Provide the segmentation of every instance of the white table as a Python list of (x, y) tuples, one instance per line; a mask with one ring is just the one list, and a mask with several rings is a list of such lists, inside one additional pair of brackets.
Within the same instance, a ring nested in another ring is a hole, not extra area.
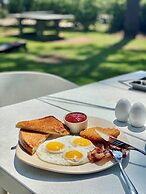
[[(60, 119), (67, 113), (67, 111), (60, 109), (59, 106), (70, 110), (71, 111), (83, 111), (88, 115), (101, 117), (111, 121), (112, 122), (115, 120), (114, 111), (106, 109), (88, 107), (71, 104), (65, 104), (61, 102), (53, 101), (48, 102), (57, 106), (55, 106), (42, 102), (37, 99), (32, 100), (9, 106), (0, 108), (0, 181), (0, 185), (6, 190), (11, 193), (22, 194), (36, 193), (41, 194), (82, 194), (80, 193), (89, 194), (120, 194), (129, 193), (120, 175), (119, 169), (117, 165), (102, 172), (84, 175), (70, 175), (60, 174), (38, 169), (25, 164), (15, 157), (15, 150), (9, 149), (16, 144), (18, 140), (18, 135), (19, 129), (14, 128), (17, 121), (23, 120), (37, 118), (52, 114)], [(141, 76), (146, 75), (146, 72), (138, 72), (131, 74), (87, 85), (74, 89), (52, 95), (55, 96), (88, 102), (105, 106), (114, 107), (118, 99), (122, 97), (126, 97), (130, 99), (132, 103), (140, 100), (146, 105), (145, 97), (146, 93), (142, 92), (128, 90), (128, 87), (118, 83), (117, 80), (122, 79), (140, 78)], [(139, 194), (146, 194), (146, 186), (145, 182), (146, 178), (146, 157), (139, 153), (131, 150), (128, 163), (128, 157), (124, 162), (125, 171), (126, 171), (139, 192)], [(120, 129), (125, 132), (130, 143), (134, 144), (140, 148), (145, 150), (146, 134), (146, 130), (141, 132), (133, 132), (132, 129), (121, 125)]]

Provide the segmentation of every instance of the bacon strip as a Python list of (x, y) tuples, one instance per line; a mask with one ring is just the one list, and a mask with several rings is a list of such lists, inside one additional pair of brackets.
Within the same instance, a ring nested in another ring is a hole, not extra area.
[(108, 158), (112, 156), (109, 150), (107, 150), (104, 146), (104, 145), (103, 143), (101, 147), (101, 144), (99, 148), (99, 146), (95, 148), (91, 151), (89, 152), (87, 158), (88, 156), (89, 161), (93, 163), (96, 162), (97, 162), (102, 159), (104, 158)]
[(126, 157), (126, 150), (109, 144), (108, 146), (104, 146), (104, 144), (101, 144), (99, 145), (91, 151), (89, 152), (87, 156), (90, 162), (94, 163), (100, 161), (102, 159), (113, 158), (113, 157), (112, 153), (108, 150), (109, 148), (114, 149), (118, 149), (122, 151), (123, 153), (123, 157)]

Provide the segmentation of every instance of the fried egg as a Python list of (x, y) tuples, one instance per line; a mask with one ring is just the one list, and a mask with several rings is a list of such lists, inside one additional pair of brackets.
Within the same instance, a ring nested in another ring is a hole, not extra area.
[(65, 160), (68, 164), (69, 165), (76, 165), (83, 164), (88, 162), (87, 154), (85, 150), (81, 149), (72, 148), (64, 152), (63, 156)]
[(48, 142), (46, 145), (46, 150), (51, 153), (60, 153), (64, 151), (65, 145), (64, 143), (56, 141), (51, 141), (53, 142)]
[(71, 142), (74, 147), (78, 147), (83, 148), (89, 151), (92, 149), (94, 149), (95, 146), (93, 145), (91, 141), (85, 138), (78, 136), (74, 136), (71, 141)]
[(61, 165), (65, 165), (69, 166), (76, 165), (85, 164), (85, 163), (89, 162), (87, 156), (88, 151), (92, 150), (95, 146), (92, 143), (92, 142), (84, 138), (82, 138), (79, 136), (63, 136), (65, 137), (60, 137), (52, 140), (48, 140), (43, 143), (40, 145), (39, 146), (36, 152), (37, 156), (42, 160), (49, 163)]

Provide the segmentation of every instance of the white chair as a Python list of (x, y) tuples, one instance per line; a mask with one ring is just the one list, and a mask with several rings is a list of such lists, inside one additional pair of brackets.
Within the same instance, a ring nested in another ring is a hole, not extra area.
[(18, 72), (6, 72), (0, 73), (0, 107), (9, 105), (13, 104), (27, 100), (43, 96), (49, 94), (51, 94), (62, 91), (78, 87), (76, 84), (69, 81), (58, 76), (51, 74), (35, 72), (22, 71)]

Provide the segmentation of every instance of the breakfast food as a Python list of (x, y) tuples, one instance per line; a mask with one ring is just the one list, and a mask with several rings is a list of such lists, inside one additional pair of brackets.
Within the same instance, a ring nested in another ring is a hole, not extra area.
[(88, 158), (90, 162), (94, 163), (99, 161), (103, 159), (107, 159), (107, 161), (113, 158), (114, 158), (114, 157), (111, 151), (110, 150), (110, 149), (119, 150), (123, 153), (123, 158), (127, 157), (126, 156), (126, 149), (120, 148), (111, 144), (109, 144), (105, 145), (101, 143), (100, 145), (99, 145), (89, 152), (88, 153)]
[(72, 123), (77, 123), (85, 121), (87, 118), (87, 117), (84, 113), (78, 112), (70, 112), (72, 113), (68, 113), (65, 117), (65, 120)]
[(53, 116), (48, 116), (46, 117), (45, 117), (37, 119), (26, 121), (22, 121), (17, 123), (16, 126), (17, 128), (21, 128), (33, 131), (44, 133), (63, 135), (68, 135), (69, 133), (69, 131), (67, 127), (60, 121), (55, 117)]
[(83, 130), (87, 128), (88, 121), (87, 117), (88, 116), (83, 113), (79, 112), (72, 112), (70, 113), (69, 113), (65, 116), (64, 121), (64, 122), (69, 128), (71, 133), (74, 134), (79, 134), (81, 130)]
[(95, 131), (98, 130), (110, 136), (117, 137), (119, 137), (117, 136), (121, 133), (120, 132), (117, 128), (105, 128), (99, 127), (95, 127), (93, 128), (88, 128), (80, 132), (80, 136), (81, 136), (90, 140), (94, 142), (94, 141), (103, 142), (104, 142), (103, 138)]
[(106, 150), (106, 146), (104, 144), (100, 144), (102, 145), (99, 145), (89, 152), (88, 153), (88, 157), (89, 161), (93, 163), (97, 162), (102, 159), (104, 158), (105, 159), (109, 159), (107, 158), (111, 159), (112, 157), (111, 153), (107, 148)]
[(46, 162), (60, 165), (64, 165), (69, 166), (85, 164), (85, 163), (89, 162), (88, 158), (87, 157), (87, 153), (95, 148), (91, 141), (88, 140), (79, 136), (63, 136), (65, 137), (60, 137), (52, 140), (48, 140), (41, 144), (36, 151), (37, 154), (40, 159)]
[[(19, 135), (19, 142), (21, 146), (25, 151), (31, 155), (36, 154), (40, 160), (49, 163), (53, 164), (69, 166), (73, 166), (85, 164), (89, 162), (97, 162), (104, 158), (112, 159), (111, 154), (108, 150), (109, 146), (108, 142), (106, 142), (100, 136), (97, 131), (105, 133), (111, 136), (117, 137), (121, 132), (116, 128), (107, 128), (97, 127), (87, 128), (87, 116), (83, 113), (78, 112), (74, 112), (66, 115), (64, 119), (68, 122), (74, 124), (81, 124), (85, 122), (86, 126), (84, 130), (80, 131), (80, 135), (69, 135), (69, 128), (64, 124), (54, 116), (49, 116), (37, 119), (25, 121), (18, 122), (16, 125), (17, 128), (20, 128)], [(51, 139), (47, 139), (52, 133)], [(58, 135), (62, 136), (64, 137), (58, 137)], [(74, 129), (80, 129), (75, 127)], [(72, 131), (71, 127), (70, 129), (71, 133)]]
[(46, 134), (38, 132), (30, 131), (24, 129), (20, 129), (19, 134), (19, 142), (21, 146), (25, 151), (31, 155), (33, 155), (35, 152), (38, 146), (46, 140), (50, 135), (51, 134)]

